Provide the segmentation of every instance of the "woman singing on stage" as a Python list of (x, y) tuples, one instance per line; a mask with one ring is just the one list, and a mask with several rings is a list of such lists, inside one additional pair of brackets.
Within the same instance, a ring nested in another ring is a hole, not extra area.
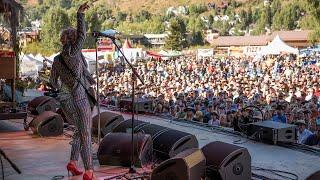
[(85, 170), (83, 177), (84, 180), (96, 179), (93, 173), (92, 146), (91, 137), (91, 129), (92, 125), (91, 110), (88, 95), (86, 89), (95, 83), (95, 82), (91, 75), (87, 69), (87, 64), (81, 51), (85, 40), (86, 32), (84, 18), (84, 13), (89, 7), (86, 2), (79, 7), (77, 14), (77, 29), (71, 28), (63, 29), (60, 40), (63, 47), (62, 51), (59, 55), (55, 57), (52, 67), (50, 81), (53, 87), (60, 90), (59, 100), (68, 121), (74, 123), (76, 130), (73, 137), (70, 161), (67, 166), (68, 175), (70, 171), (72, 175), (80, 175), (83, 173), (77, 167), (78, 158), (80, 153), (81, 155)]

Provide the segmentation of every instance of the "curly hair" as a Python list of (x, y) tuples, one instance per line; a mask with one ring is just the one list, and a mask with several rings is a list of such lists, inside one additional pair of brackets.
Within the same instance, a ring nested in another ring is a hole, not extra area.
[(61, 36), (60, 34), (61, 38), (62, 36), (66, 36), (67, 38), (67, 45), (68, 43), (70, 44), (74, 44), (77, 38), (77, 30), (75, 28), (69, 27), (65, 29), (64, 28), (61, 32)]

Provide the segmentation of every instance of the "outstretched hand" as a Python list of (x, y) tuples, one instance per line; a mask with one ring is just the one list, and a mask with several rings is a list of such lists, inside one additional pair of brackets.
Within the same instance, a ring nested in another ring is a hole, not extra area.
[(78, 10), (79, 13), (83, 13), (88, 9), (89, 9), (90, 6), (87, 4), (89, 2), (86, 2), (80, 6)]

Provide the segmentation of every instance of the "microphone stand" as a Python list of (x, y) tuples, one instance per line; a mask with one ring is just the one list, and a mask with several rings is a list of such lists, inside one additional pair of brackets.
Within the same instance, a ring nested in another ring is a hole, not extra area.
[(95, 53), (96, 63), (96, 97), (98, 102), (97, 106), (98, 120), (98, 144), (100, 143), (101, 137), (101, 125), (100, 104), (99, 87), (99, 70), (98, 65), (99, 67), (98, 58), (98, 45), (97, 47), (98, 40), (98, 36), (94, 36), (95, 40), (95, 51), (96, 55)]
[(132, 72), (131, 77), (132, 75), (132, 93), (131, 106), (132, 110), (131, 129), (131, 165), (129, 171), (130, 175), (131, 174), (137, 173), (134, 163), (134, 121), (135, 109), (134, 105), (135, 97), (135, 85), (137, 78), (143, 85), (144, 83), (144, 82), (139, 75), (133, 66), (128, 60), (117, 43), (115, 38), (110, 38), (115, 46), (121, 54), (123, 58), (129, 66), (131, 68)]

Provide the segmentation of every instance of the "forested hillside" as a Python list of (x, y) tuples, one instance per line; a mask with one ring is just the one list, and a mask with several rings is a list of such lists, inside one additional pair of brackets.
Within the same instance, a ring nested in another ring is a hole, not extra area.
[[(188, 45), (203, 45), (203, 30), (210, 29), (217, 29), (221, 35), (244, 35), (246, 34), (257, 35), (278, 30), (285, 30), (308, 29), (315, 30), (315, 33), (310, 35), (310, 40), (314, 42), (319, 40), (320, 34), (320, 0), (272, 0), (268, 1), (260, 0), (173, 0), (169, 1), (165, 0), (100, 0), (93, 2), (93, 0), (89, 0), (91, 7), (86, 15), (86, 19), (88, 26), (88, 31), (101, 30), (112, 28), (126, 34), (162, 33), (166, 31), (170, 31), (169, 26), (173, 21), (178, 22), (180, 27), (176, 28), (184, 31), (179, 34), (191, 33), (194, 37)], [(59, 32), (62, 28), (71, 25), (75, 25), (75, 16), (78, 6), (86, 0), (79, 0), (75, 1), (69, 0), (21, 0), (25, 7), (26, 11), (25, 21), (22, 28), (30, 26), (32, 21), (39, 19), (42, 21), (41, 46), (51, 50), (58, 50), (59, 46), (58, 40)], [(90, 40), (86, 47), (90, 47)]]

